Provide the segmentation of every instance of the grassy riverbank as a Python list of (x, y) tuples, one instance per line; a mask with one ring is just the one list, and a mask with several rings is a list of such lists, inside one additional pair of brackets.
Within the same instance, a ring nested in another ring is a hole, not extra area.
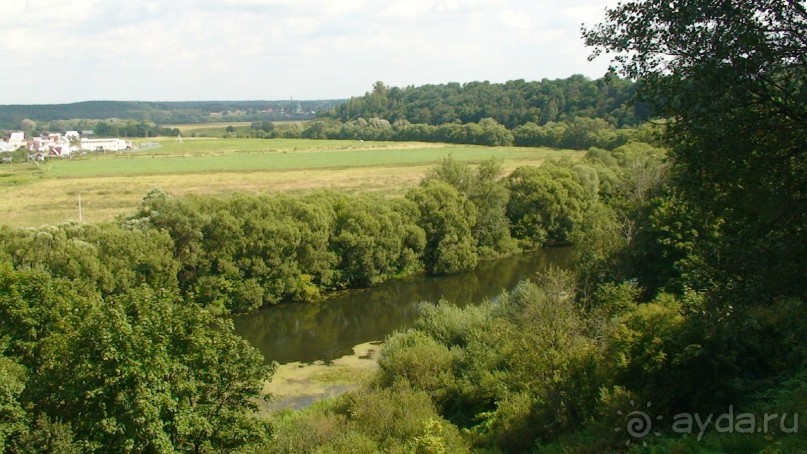
[(382, 346), (380, 342), (368, 342), (354, 346), (352, 355), (347, 355), (329, 362), (317, 361), (310, 363), (295, 362), (278, 365), (271, 379), (264, 384), (263, 392), (268, 398), (261, 404), (260, 413), (267, 414), (286, 409), (301, 409), (317, 401), (342, 394), (357, 388), (360, 384), (370, 379), (378, 367), (377, 362)]

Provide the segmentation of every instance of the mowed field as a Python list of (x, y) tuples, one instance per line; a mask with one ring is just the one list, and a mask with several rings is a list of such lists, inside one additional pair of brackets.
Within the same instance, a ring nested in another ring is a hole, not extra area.
[(221, 196), (237, 192), (259, 194), (283, 191), (305, 191), (320, 188), (354, 191), (374, 191), (397, 196), (418, 182), (429, 168), (450, 154), (458, 160), (474, 163), (494, 157), (502, 161), (506, 173), (522, 165), (538, 165), (545, 160), (563, 158), (580, 159), (582, 152), (540, 148), (491, 147), (405, 142), (374, 142), (294, 139), (258, 139), (162, 138), (147, 140), (159, 144), (149, 150), (87, 155), (70, 159), (52, 159), (43, 164), (16, 164), (0, 166), (0, 223), (13, 226), (34, 226), (79, 220), (78, 200), (80, 195), (83, 222), (111, 221), (117, 216), (133, 212), (145, 194), (154, 188), (161, 188), (174, 195), (194, 193)]

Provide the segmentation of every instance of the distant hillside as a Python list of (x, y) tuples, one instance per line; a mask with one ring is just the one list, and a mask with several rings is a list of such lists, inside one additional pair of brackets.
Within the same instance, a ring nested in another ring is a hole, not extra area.
[(281, 101), (196, 101), (174, 102), (110, 101), (91, 101), (67, 104), (29, 105), (0, 105), (0, 128), (11, 129), (20, 127), (21, 120), (28, 118), (40, 123), (58, 120), (87, 119), (102, 120), (114, 118), (152, 121), (158, 124), (187, 123), (202, 123), (214, 121), (293, 120), (312, 118), (318, 113), (329, 111), (346, 100), (322, 100), (308, 101), (285, 100)]
[(567, 121), (580, 117), (604, 119), (614, 127), (638, 125), (649, 118), (652, 112), (647, 105), (629, 103), (636, 88), (632, 81), (613, 76), (592, 80), (580, 75), (575, 75), (565, 79), (534, 81), (515, 80), (504, 83), (476, 82), (401, 87), (389, 87), (379, 81), (370, 92), (347, 100), (217, 101), (155, 102), (127, 101), (91, 101), (68, 104), (38, 105), (0, 105), (0, 129), (17, 129), (23, 119), (32, 119), (41, 127), (60, 130), (67, 126), (57, 122), (80, 119), (95, 120), (122, 119), (153, 122), (157, 125), (220, 122), (301, 120), (328, 117), (345, 122), (353, 120), (379, 118), (394, 122), (402, 120), (418, 124), (438, 125), (456, 123), (477, 123), (486, 118), (492, 118), (509, 129), (530, 123), (544, 125), (550, 122)]
[(431, 125), (438, 125), (450, 123), (476, 123), (485, 118), (491, 118), (510, 129), (530, 122), (543, 125), (551, 121), (566, 121), (576, 117), (601, 118), (618, 127), (636, 125), (649, 118), (651, 112), (647, 105), (629, 103), (635, 90), (635, 84), (629, 80), (611, 76), (593, 80), (580, 75), (575, 75), (565, 79), (534, 81), (515, 80), (504, 83), (472, 82), (464, 84), (454, 83), (404, 87), (388, 87), (381, 82), (376, 83), (372, 91), (360, 97), (355, 97), (337, 107), (328, 115), (344, 122), (359, 119), (381, 118), (393, 122), (400, 120)]

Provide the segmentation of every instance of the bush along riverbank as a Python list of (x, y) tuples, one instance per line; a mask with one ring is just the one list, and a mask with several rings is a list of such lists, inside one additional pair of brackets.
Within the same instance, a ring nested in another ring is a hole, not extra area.
[(73, 281), (78, 288), (108, 296), (120, 294), (142, 285), (167, 290), (217, 314), (245, 312), (283, 301), (313, 301), (334, 290), (370, 287), (393, 278), (420, 273), (435, 275), (451, 274), (472, 269), (482, 260), (509, 255), (524, 249), (569, 242), (573, 230), (599, 201), (629, 196), (631, 189), (626, 183), (636, 170), (661, 161), (663, 152), (646, 144), (634, 143), (610, 151), (591, 149), (583, 161), (551, 161), (539, 167), (522, 167), (505, 177), (495, 159), (473, 166), (448, 158), (432, 170), (418, 186), (399, 199), (365, 194), (348, 194), (322, 190), (302, 195), (257, 195), (235, 194), (227, 198), (189, 196), (178, 198), (157, 189), (147, 194), (137, 212), (115, 223), (99, 224), (71, 223), (27, 229), (0, 228), (0, 261), (8, 261), (14, 269), (40, 268), (55, 276)]

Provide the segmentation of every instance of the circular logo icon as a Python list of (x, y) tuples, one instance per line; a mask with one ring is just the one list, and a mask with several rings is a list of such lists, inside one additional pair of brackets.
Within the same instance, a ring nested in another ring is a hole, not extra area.
[[(625, 429), (630, 438), (624, 443), (629, 447), (632, 443), (641, 441), (642, 446), (646, 447), (647, 443), (643, 440), (653, 431), (653, 418), (645, 410), (651, 408), (652, 402), (647, 402), (644, 410), (639, 410), (635, 409), (626, 414), (620, 410), (616, 413), (622, 417), (625, 422), (623, 426), (617, 427), (613, 431), (618, 432)], [(631, 399), (630, 403), (633, 408), (637, 407), (635, 401)], [(655, 416), (655, 420), (661, 420), (662, 416)], [(654, 435), (660, 436), (660, 432), (654, 432)]]

